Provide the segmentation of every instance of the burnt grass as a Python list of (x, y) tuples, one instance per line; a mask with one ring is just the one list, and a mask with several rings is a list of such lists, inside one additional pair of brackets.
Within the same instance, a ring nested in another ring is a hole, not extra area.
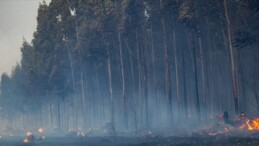
[(155, 137), (86, 137), (82, 138), (72, 137), (56, 137), (46, 138), (44, 141), (40, 142), (37, 141), (32, 143), (22, 143), (22, 137), (14, 137), (4, 138), (0, 139), (0, 146), (259, 146), (259, 138), (245, 137), (229, 137), (219, 136), (221, 137), (216, 136), (208, 137), (161, 137), (157, 136)]

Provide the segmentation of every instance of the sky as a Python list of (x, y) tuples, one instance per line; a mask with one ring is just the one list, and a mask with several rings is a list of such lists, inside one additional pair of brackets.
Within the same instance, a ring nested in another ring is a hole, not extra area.
[[(0, 76), (2, 73), (6, 73), (10, 75), (13, 68), (16, 64), (20, 62), (21, 58), (21, 53), (20, 49), (22, 45), (23, 37), (29, 42), (31, 42), (33, 34), (36, 30), (37, 22), (36, 18), (37, 16), (37, 10), (40, 2), (44, 1), (42, 0), (0, 0)], [(48, 3), (51, 1), (49, 0), (44, 0)]]

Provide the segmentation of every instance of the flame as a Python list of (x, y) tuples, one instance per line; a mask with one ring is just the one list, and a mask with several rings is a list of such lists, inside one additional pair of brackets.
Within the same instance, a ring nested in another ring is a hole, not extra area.
[(30, 131), (26, 133), (27, 136), (31, 136), (32, 134), (32, 132)]
[(253, 123), (253, 126), (255, 130), (259, 130), (259, 118), (255, 119), (254, 118), (252, 125)]
[(252, 131), (255, 130), (259, 130), (259, 118), (257, 118), (253, 120), (248, 119), (246, 122), (246, 123), (248, 130)]
[(239, 127), (241, 129), (245, 128), (246, 127), (246, 123), (242, 123)]
[(39, 128), (38, 131), (39, 133), (43, 133), (44, 129), (43, 128)]
[(253, 130), (253, 128), (250, 124), (250, 120), (247, 120), (246, 123), (248, 130)]
[(23, 140), (24, 143), (29, 143), (31, 141), (27, 138), (26, 138), (24, 139)]
[(225, 132), (229, 132), (231, 130), (228, 128), (224, 128), (224, 130)]

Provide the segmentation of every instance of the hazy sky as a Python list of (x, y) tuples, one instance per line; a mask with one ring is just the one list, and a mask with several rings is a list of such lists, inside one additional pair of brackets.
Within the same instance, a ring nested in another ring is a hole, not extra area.
[[(22, 45), (23, 36), (29, 43), (31, 41), (33, 34), (36, 30), (36, 26), (37, 24), (36, 20), (37, 14), (37, 10), (40, 2), (44, 1), (42, 0), (0, 0), (0, 75), (4, 72), (10, 74), (12, 69), (16, 64), (16, 63), (20, 62), (21, 57), (21, 53), (20, 48)], [(48, 3), (49, 3), (50, 0), (44, 0)]]

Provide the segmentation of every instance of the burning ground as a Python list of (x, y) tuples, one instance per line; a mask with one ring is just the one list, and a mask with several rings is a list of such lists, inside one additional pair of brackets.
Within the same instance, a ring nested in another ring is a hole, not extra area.
[(230, 120), (231, 124), (225, 122), (223, 116), (219, 115), (218, 117), (218, 121), (214, 121), (213, 123), (205, 124), (194, 130), (183, 129), (161, 130), (139, 131), (136, 133), (116, 133), (116, 136), (111, 136), (107, 133), (104, 132), (108, 130), (103, 128), (99, 129), (90, 129), (86, 130), (78, 129), (70, 129), (66, 131), (53, 132), (40, 128), (34, 131), (28, 131), (22, 136), (6, 135), (2, 134), (0, 138), (0, 145), (3, 146), (69, 146), (73, 145), (74, 146), (120, 146), (259, 146), (259, 139), (258, 118), (252, 119), (245, 117), (240, 117), (237, 119)]
[(70, 145), (77, 146), (111, 146), (115, 145), (122, 146), (159, 146), (157, 145), (164, 146), (259, 146), (259, 139), (250, 137), (227, 137), (223, 136), (195, 137), (197, 136), (180, 137), (172, 136), (164, 137), (160, 136), (150, 137), (85, 137), (79, 139), (75, 137), (54, 137), (46, 138), (46, 140), (42, 142), (27, 143), (23, 143), (17, 140), (22, 138), (20, 137), (14, 137), (6, 139), (1, 141), (0, 145), (3, 146), (28, 146), (26, 145), (33, 146), (72, 146)]

